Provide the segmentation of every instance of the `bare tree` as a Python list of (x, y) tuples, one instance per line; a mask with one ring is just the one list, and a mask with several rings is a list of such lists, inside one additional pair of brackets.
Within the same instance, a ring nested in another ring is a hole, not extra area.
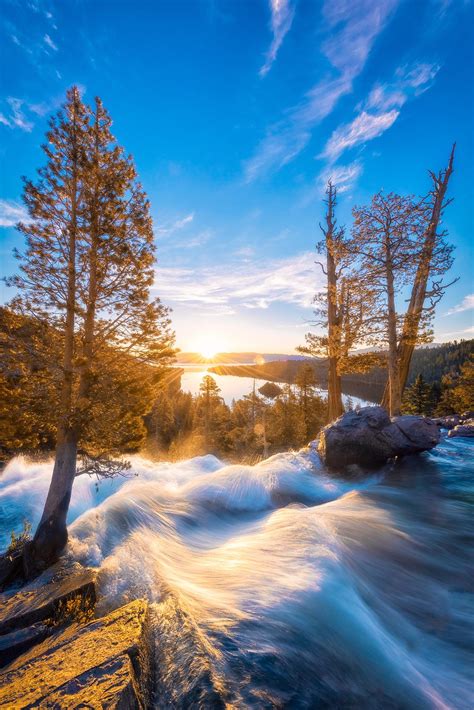
[[(417, 258), (417, 266), (414, 278), (408, 307), (404, 317), (402, 333), (398, 345), (397, 354), (400, 385), (399, 389), (402, 396), (407, 381), (412, 356), (416, 345), (423, 339), (426, 343), (427, 337), (422, 330), (429, 322), (434, 313), (436, 305), (443, 296), (446, 288), (454, 283), (443, 284), (443, 275), (451, 268), (453, 261), (452, 253), (453, 247), (445, 242), (446, 231), (437, 231), (445, 209), (452, 200), (445, 200), (449, 181), (452, 174), (455, 149), (455, 143), (452, 148), (447, 168), (436, 173), (430, 171), (432, 189), (423, 204), (425, 225)], [(381, 404), (388, 409), (390, 394), (389, 383), (387, 383)]]
[(355, 263), (356, 258), (349, 247), (350, 241), (346, 240), (344, 228), (338, 227), (335, 212), (337, 200), (337, 189), (329, 180), (326, 191), (326, 207), (325, 226), (319, 224), (324, 237), (316, 246), (318, 253), (325, 255), (325, 263), (316, 261), (327, 279), (325, 292), (316, 294), (314, 301), (316, 320), (313, 324), (327, 330), (327, 335), (305, 334), (306, 345), (298, 348), (300, 352), (314, 356), (326, 357), (328, 362), (328, 420), (332, 421), (343, 413), (341, 377), (345, 372), (366, 371), (376, 363), (371, 353), (361, 358), (352, 352), (358, 345), (371, 343), (377, 331), (373, 324), (377, 322), (375, 291)]
[(376, 289), (377, 295), (383, 310), (383, 319), (384, 339), (388, 347), (389, 403), (388, 407), (391, 415), (399, 415), (401, 407), (401, 395), (399, 365), (397, 348), (400, 317), (397, 311), (397, 292), (409, 282), (416, 267), (417, 240), (422, 212), (419, 205), (410, 197), (404, 197), (391, 193), (385, 196), (381, 191), (373, 197), (370, 206), (355, 207), (353, 211), (354, 221), (351, 249), (354, 254), (362, 258), (369, 283)]

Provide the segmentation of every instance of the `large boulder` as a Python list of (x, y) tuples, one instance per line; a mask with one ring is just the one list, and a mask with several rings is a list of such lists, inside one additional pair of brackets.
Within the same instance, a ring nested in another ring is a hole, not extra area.
[(137, 600), (112, 612), (108, 616), (94, 620), (82, 626), (74, 624), (54, 634), (9, 665), (0, 675), (0, 708), (74, 708), (143, 709), (150, 706), (151, 669), (151, 654), (150, 627), (148, 622), (147, 603), (142, 600)]
[(318, 447), (318, 451), (326, 465), (332, 469), (344, 469), (348, 466), (355, 464), (363, 467), (374, 468), (393, 458), (417, 453), (431, 449), (439, 443), (440, 435), (438, 427), (432, 420), (416, 416), (399, 416), (391, 419), (385, 409), (375, 406), (361, 408), (360, 410), (347, 412), (322, 430)]

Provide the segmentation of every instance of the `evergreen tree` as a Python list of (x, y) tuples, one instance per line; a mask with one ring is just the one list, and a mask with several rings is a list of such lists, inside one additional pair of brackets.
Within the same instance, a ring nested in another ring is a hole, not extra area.
[(474, 411), (474, 357), (471, 356), (464, 364), (461, 368), (461, 372), (453, 393), (457, 412), (460, 413)]
[(150, 382), (159, 378), (160, 368), (167, 363), (173, 351), (167, 310), (157, 301), (149, 302), (149, 293), (153, 280), (154, 244), (149, 204), (137, 180), (133, 162), (116, 143), (110, 131), (111, 120), (97, 98), (93, 111), (83, 104), (77, 87), (68, 92), (65, 105), (51, 121), (44, 150), (47, 160), (39, 172), (39, 181), (25, 181), (24, 200), (32, 221), (18, 226), (26, 238), (26, 252), (20, 256), (20, 274), (9, 280), (20, 292), (11, 304), (14, 310), (54, 327), (60, 336), (62, 358), (58, 372), (60, 394), (56, 430), (56, 453), (52, 479), (40, 524), (27, 551), (26, 562), (31, 572), (42, 569), (56, 559), (67, 541), (66, 520), (79, 451), (86, 455), (86, 469), (107, 475), (120, 469), (120, 463), (112, 460), (115, 448), (89, 452), (84, 449), (94, 421), (107, 410), (102, 399), (108, 395), (101, 385), (107, 373), (118, 371), (126, 353), (152, 366), (149, 371)]
[(419, 374), (416, 379), (413, 385), (406, 390), (403, 401), (403, 409), (404, 413), (408, 414), (428, 416), (432, 413), (433, 404), (432, 399), (432, 391), (430, 386), (424, 380), (422, 374)]
[(220, 394), (220, 389), (214, 379), (207, 374), (203, 379), (200, 386), (200, 393), (195, 405), (194, 420), (194, 429), (203, 439), (204, 449), (205, 453), (216, 453), (226, 451), (230, 446), (229, 433), (231, 426), (231, 414), (229, 409), (224, 403)]

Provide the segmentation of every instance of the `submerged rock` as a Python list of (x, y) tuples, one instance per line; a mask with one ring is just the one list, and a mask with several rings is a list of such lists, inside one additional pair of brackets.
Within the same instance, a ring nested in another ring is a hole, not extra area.
[(432, 449), (439, 443), (440, 435), (438, 427), (432, 420), (417, 416), (399, 416), (391, 419), (384, 408), (373, 406), (354, 411), (347, 412), (321, 431), (318, 451), (326, 465), (333, 469), (343, 469), (352, 464), (373, 468), (381, 465), (391, 458), (409, 455)]
[(102, 618), (94, 620), (83, 626), (72, 625), (54, 634), (9, 665), (0, 675), (0, 707), (11, 708), (35, 707), (48, 708), (71, 708), (84, 707), (93, 708), (140, 709), (149, 706), (150, 668), (151, 661), (147, 604), (144, 600), (136, 600)]
[(456, 426), (448, 432), (448, 437), (452, 438), (453, 437), (474, 437), (474, 419), (468, 420), (464, 423)]

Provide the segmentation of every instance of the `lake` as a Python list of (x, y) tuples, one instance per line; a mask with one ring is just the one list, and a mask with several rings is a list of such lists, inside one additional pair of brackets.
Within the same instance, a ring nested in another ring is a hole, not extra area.
[[(237, 400), (251, 393), (255, 384), (255, 389), (258, 390), (267, 380), (236, 376), (232, 375), (218, 375), (214, 373), (210, 373), (209, 369), (215, 365), (179, 365), (184, 371), (181, 380), (181, 389), (185, 392), (189, 392), (194, 396), (199, 394), (199, 387), (205, 374), (210, 374), (221, 390), (221, 395), (226, 403), (230, 405), (233, 399)], [(353, 405), (365, 406), (372, 403), (365, 400), (352, 396), (351, 398)], [(327, 390), (316, 388), (322, 397), (327, 397)], [(349, 399), (348, 395), (344, 395), (344, 404), (347, 405)]]

